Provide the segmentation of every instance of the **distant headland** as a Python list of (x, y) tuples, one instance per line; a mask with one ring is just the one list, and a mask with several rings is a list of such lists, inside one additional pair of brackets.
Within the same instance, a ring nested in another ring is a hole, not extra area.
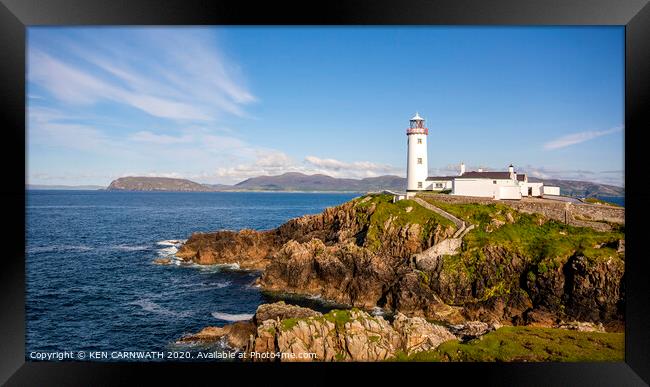
[[(386, 175), (361, 179), (337, 178), (321, 174), (310, 175), (294, 172), (273, 176), (261, 176), (247, 179), (234, 185), (217, 184), (213, 185), (197, 183), (186, 179), (155, 177), (125, 177), (113, 180), (106, 190), (157, 191), (207, 192), (230, 191), (307, 191), (358, 192), (364, 192), (386, 190), (402, 190), (406, 183), (406, 178), (393, 175)], [(610, 185), (581, 181), (550, 179), (539, 179), (531, 177), (529, 181), (540, 182), (560, 187), (564, 195), (571, 196), (591, 197), (598, 196), (625, 196), (625, 188)]]
[[(321, 192), (364, 192), (387, 190), (403, 191), (407, 179), (393, 175), (386, 175), (361, 179), (337, 178), (321, 174), (306, 175), (297, 171), (274, 176), (261, 176), (247, 179), (233, 185), (217, 184), (202, 184), (186, 179), (159, 177), (144, 177), (138, 176), (124, 177), (113, 180), (106, 188), (99, 186), (26, 185), (28, 190), (45, 189), (96, 190), (105, 189), (111, 191), (150, 191), (173, 192), (216, 192), (239, 191), (292, 191)], [(591, 182), (553, 179), (541, 179), (530, 177), (529, 182), (542, 182), (546, 184), (560, 187), (563, 195), (582, 197), (621, 197), (625, 195), (625, 189), (621, 187)]]

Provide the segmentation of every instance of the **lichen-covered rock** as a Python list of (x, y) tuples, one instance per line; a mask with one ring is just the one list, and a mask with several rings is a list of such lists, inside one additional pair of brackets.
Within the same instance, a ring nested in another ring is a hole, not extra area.
[(325, 315), (294, 319), (276, 320), (267, 320), (258, 325), (256, 336), (251, 338), (247, 348), (250, 360), (269, 360), (252, 354), (261, 352), (295, 354), (270, 360), (291, 361), (380, 361), (392, 358), (399, 352), (410, 354), (433, 349), (443, 342), (457, 338), (447, 328), (427, 322), (424, 318), (409, 318), (399, 313), (392, 325), (382, 317), (374, 317), (365, 312), (355, 309), (351, 310), (335, 310)]
[(414, 271), (407, 271), (400, 274), (395, 285), (391, 287), (386, 296), (386, 306), (392, 309), (411, 316), (416, 316), (425, 317), (433, 320), (444, 321), (450, 323), (462, 323), (465, 319), (461, 313), (461, 308), (451, 306), (447, 304), (431, 289), (430, 285), (431, 279), (427, 279), (426, 274), (419, 273)]
[(573, 321), (569, 322), (562, 322), (557, 325), (557, 328), (570, 330), (574, 330), (582, 332), (604, 332), (606, 331), (602, 323), (595, 324), (588, 322)]
[(577, 320), (595, 322), (612, 320), (622, 315), (620, 300), (620, 295), (622, 283), (621, 279), (624, 272), (624, 262), (615, 256), (605, 260), (592, 261), (582, 255), (576, 255), (569, 259), (563, 268), (565, 281), (563, 298), (566, 315)]
[(211, 342), (218, 341), (225, 337), (227, 345), (235, 349), (240, 349), (246, 346), (251, 335), (255, 334), (255, 325), (250, 321), (240, 321), (232, 324), (225, 325), (224, 327), (207, 327), (195, 334), (187, 335), (178, 340), (181, 342)]
[(282, 301), (269, 304), (261, 304), (253, 317), (253, 323), (259, 324), (267, 320), (281, 320), (291, 318), (302, 318), (316, 316), (320, 316), (321, 313), (308, 308), (287, 304)]
[(423, 318), (419, 317), (409, 318), (399, 312), (395, 317), (393, 324), (394, 329), (399, 332), (404, 352), (408, 354), (431, 350), (436, 348), (445, 341), (458, 339), (450, 330), (440, 325), (433, 324), (428, 322)]
[(497, 329), (500, 325), (489, 324), (481, 321), (469, 321), (462, 324), (449, 326), (454, 335), (458, 337), (463, 341), (468, 340), (479, 337), (493, 330)]

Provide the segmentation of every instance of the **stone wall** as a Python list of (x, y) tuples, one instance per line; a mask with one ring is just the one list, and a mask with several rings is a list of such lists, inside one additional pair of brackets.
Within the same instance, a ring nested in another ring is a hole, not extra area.
[(625, 224), (625, 209), (621, 207), (594, 204), (580, 203), (580, 204), (536, 198), (522, 198), (522, 200), (506, 200), (500, 201), (477, 197), (461, 196), (427, 193), (420, 193), (419, 196), (424, 197), (429, 197), (437, 201), (449, 203), (503, 204), (525, 213), (539, 213), (549, 218), (575, 226), (584, 227), (590, 227), (600, 231), (605, 231), (611, 229), (608, 223)]

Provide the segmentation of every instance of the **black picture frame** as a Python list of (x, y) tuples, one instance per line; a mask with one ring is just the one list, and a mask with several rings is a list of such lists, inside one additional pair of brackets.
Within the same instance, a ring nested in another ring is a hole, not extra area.
[[(441, 383), (446, 380), (461, 384), (474, 383), (478, 385), (616, 385), (647, 385), (650, 381), (650, 297), (648, 260), (643, 252), (650, 194), (644, 190), (645, 146), (643, 133), (647, 131), (650, 100), (650, 7), (647, 0), (569, 0), (559, 1), (513, 0), (474, 1), (378, 0), (298, 2), (266, 2), (182, 0), (162, 1), (141, 0), (117, 1), (78, 0), (0, 0), (0, 111), (3, 119), (2, 136), (4, 146), (0, 156), (4, 170), (0, 193), (3, 204), (5, 239), (0, 277), (0, 382), (10, 386), (35, 385), (62, 385), (77, 386), (126, 384), (157, 379), (186, 384), (198, 377), (204, 377), (212, 383), (226, 382), (226, 370), (242, 383), (322, 384), (347, 383), (351, 375), (361, 378), (367, 383), (394, 379), (396, 383)], [(150, 363), (141, 364), (74, 362), (25, 362), (25, 223), (25, 49), (26, 27), (37, 25), (209, 25), (343, 25), (350, 24), (373, 25), (624, 25), (626, 54), (625, 79), (625, 170), (626, 208), (626, 254), (625, 287), (626, 298), (625, 361), (606, 363), (453, 363), (281, 364), (208, 364)], [(279, 378), (275, 371), (286, 374)]]

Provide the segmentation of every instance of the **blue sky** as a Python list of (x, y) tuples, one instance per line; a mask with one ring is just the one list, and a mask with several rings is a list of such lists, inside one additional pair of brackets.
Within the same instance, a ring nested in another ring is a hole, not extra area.
[(462, 160), (471, 169), (503, 170), (512, 162), (518, 171), (541, 177), (586, 180), (623, 186), (624, 172), (624, 27), (199, 27), (131, 28), (29, 27), (28, 32), (27, 95), (27, 175), (29, 184), (107, 184), (115, 178), (131, 175), (181, 177), (207, 183), (234, 183), (250, 177), (295, 171), (356, 178), (390, 174), (406, 176), (406, 128), (410, 117), (418, 110), (429, 126), (429, 166), (431, 174), (455, 174)]

